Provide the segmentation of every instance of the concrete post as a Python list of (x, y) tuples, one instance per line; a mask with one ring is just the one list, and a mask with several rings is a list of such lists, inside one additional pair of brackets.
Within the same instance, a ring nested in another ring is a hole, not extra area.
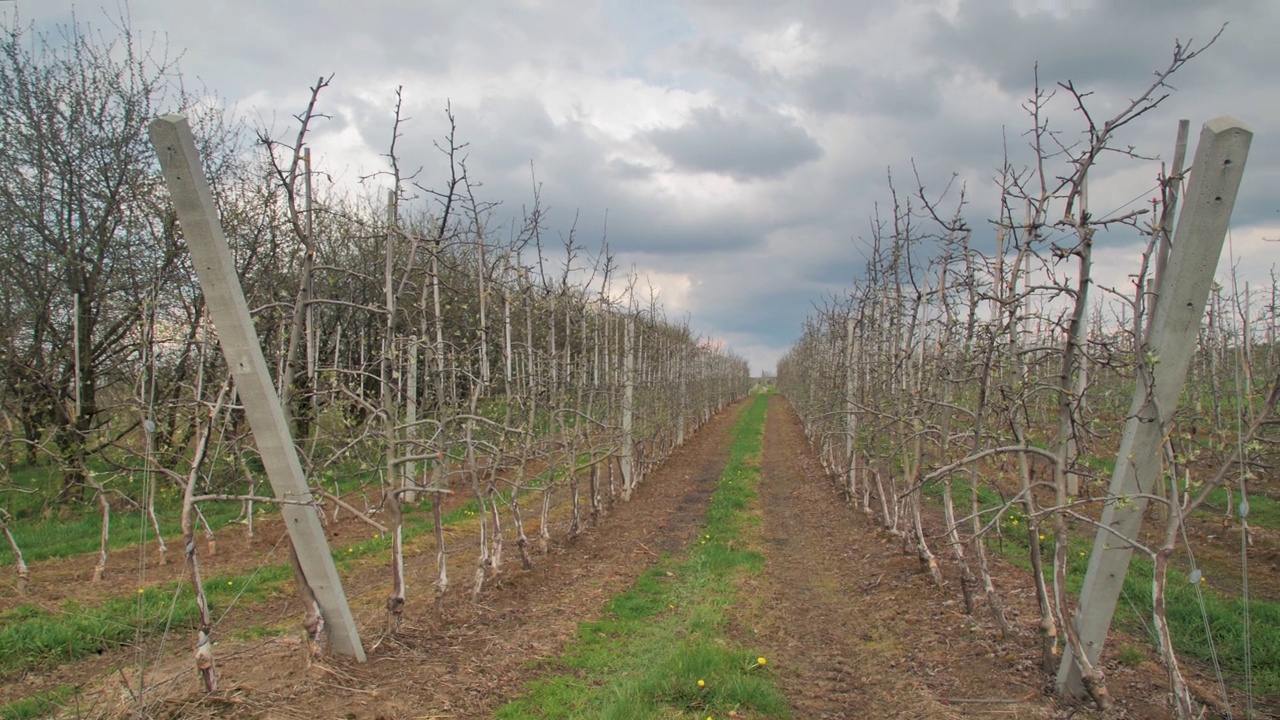
[[(1072, 617), (1089, 663), (1097, 666), (1134, 550), (1125, 539), (1137, 539), (1147, 501), (1135, 495), (1152, 493), (1162, 474), (1161, 451), (1163, 436), (1168, 431), (1197, 342), (1198, 333), (1252, 139), (1252, 132), (1236, 119), (1224, 116), (1208, 121), (1202, 129), (1185, 202), (1175, 232), (1168, 267), (1157, 290), (1158, 299), (1145, 346), (1140, 347), (1150, 365), (1139, 366), (1136, 391), (1124, 431), (1101, 520), (1076, 613)], [(1080, 669), (1069, 646), (1060, 665), (1056, 682), (1058, 693), (1085, 695)]]
[[(223, 231), (217, 220), (216, 209), (189, 126), (182, 115), (168, 115), (152, 121), (149, 131), (213, 321), (276, 498), (307, 503), (312, 499), (279, 399), (274, 388)], [(301, 568), (323, 615), (332, 651), (364, 662), (365, 655), (314, 505), (282, 504), (281, 510)]]

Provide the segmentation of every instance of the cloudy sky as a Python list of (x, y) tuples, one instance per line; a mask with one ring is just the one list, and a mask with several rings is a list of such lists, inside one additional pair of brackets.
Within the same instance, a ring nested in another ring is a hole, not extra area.
[[(136, 32), (166, 38), (187, 78), (197, 78), (254, 123), (285, 131), (318, 76), (335, 75), (320, 103), (333, 118), (317, 125), (312, 148), (337, 179), (351, 181), (384, 163), (396, 86), (403, 86), (408, 122), (400, 145), (405, 165), (422, 166), (424, 186), (441, 170), (431, 144), (445, 133), (444, 107), (450, 102), (484, 199), (504, 202), (499, 221), (531, 200), (530, 166), (536, 169), (552, 233), (566, 233), (576, 214), (581, 240), (595, 244), (605, 233), (621, 268), (634, 269), (658, 291), (670, 317), (688, 316), (694, 331), (724, 341), (759, 370), (771, 370), (815, 305), (843, 292), (860, 272), (872, 211), (888, 200), (887, 170), (910, 192), (912, 160), (929, 190), (941, 189), (955, 173), (966, 185), (978, 247), (991, 247), (990, 218), (999, 196), (993, 183), (1006, 140), (1015, 165), (1029, 164), (1023, 103), (1030, 95), (1036, 62), (1043, 85), (1069, 79), (1086, 90), (1095, 116), (1111, 116), (1169, 62), (1175, 40), (1203, 42), (1228, 23), (1220, 41), (1176, 76), (1174, 93), (1161, 108), (1126, 128), (1118, 140), (1146, 155), (1170, 158), (1178, 117), (1191, 119), (1193, 143), (1204, 120), (1227, 113), (1246, 121), (1256, 134), (1232, 228), (1232, 251), (1246, 275), (1264, 281), (1280, 247), (1280, 201), (1280, 3), (1267, 0), (438, 0), (131, 0), (127, 8)], [(1132, 209), (1151, 195), (1158, 165), (1107, 156), (1091, 180), (1094, 214)], [(72, 18), (104, 27), (120, 12), (114, 1), (18, 0), (0, 3), (0, 21), (11, 23), (14, 12), (43, 30)], [(1098, 240), (1102, 283), (1122, 284), (1140, 252), (1133, 233), (1114, 232)], [(1069, 142), (1082, 128), (1071, 101), (1061, 92), (1048, 109), (1048, 120)]]

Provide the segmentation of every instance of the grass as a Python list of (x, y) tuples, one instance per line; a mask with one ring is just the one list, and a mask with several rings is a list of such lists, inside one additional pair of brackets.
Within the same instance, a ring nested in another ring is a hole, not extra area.
[(774, 686), (768, 664), (753, 651), (737, 646), (725, 637), (725, 611), (737, 601), (737, 577), (762, 570), (763, 557), (742, 547), (742, 531), (759, 476), (759, 457), (767, 398), (759, 395), (743, 414), (734, 429), (729, 461), (711, 498), (701, 538), (682, 560), (667, 557), (639, 576), (633, 587), (608, 601), (602, 618), (581, 624), (576, 638), (562, 657), (550, 664), (552, 674), (526, 684), (527, 695), (499, 709), (496, 718), (597, 718), (623, 720), (654, 718), (713, 718), (762, 716), (788, 718), (786, 700)]
[[(1251, 494), (1248, 498), (1249, 507), (1248, 518), (1249, 525), (1271, 529), (1280, 529), (1280, 502), (1260, 494)], [(1220, 487), (1211, 492), (1208, 499), (1198, 512), (1213, 516), (1222, 516), (1227, 506), (1227, 489)], [(1234, 486), (1231, 490), (1231, 500), (1232, 516), (1238, 519), (1238, 505), (1240, 498), (1239, 490)]]
[[(101, 515), (95, 506), (82, 514), (63, 519), (51, 519), (40, 521), (18, 521), (10, 523), (10, 527), (27, 563), (97, 552), (100, 547)], [(113, 552), (135, 546), (141, 542), (154, 542), (154, 530), (141, 512), (113, 513), (110, 520), (109, 551)], [(231, 521), (240, 511), (237, 503), (210, 503), (201, 507), (210, 526), (216, 528)], [(175, 510), (162, 515), (157, 511), (163, 535), (169, 540), (180, 536), (180, 522)], [(11, 565), (16, 561), (8, 545), (0, 545), (0, 567)]]
[[(176, 583), (171, 582), (112, 597), (93, 607), (67, 602), (55, 612), (24, 604), (0, 614), (0, 678), (25, 669), (50, 667), (132, 643), (141, 637), (171, 628), (193, 628), (198, 618), (190, 582)], [(204, 587), (215, 621), (231, 603), (253, 604), (290, 587), (293, 582), (292, 571), (286, 563), (262, 566), (248, 573), (205, 578)], [(389, 539), (374, 535), (370, 539), (331, 549), (338, 567), (344, 567), (355, 560), (389, 548)], [(419, 534), (434, 529), (428, 510), (406, 514), (404, 533), (406, 541)], [(448, 525), (473, 515), (477, 506), (473, 502), (446, 513), (442, 520)]]
[(1088, 456), (1080, 456), (1079, 461), (1082, 465), (1096, 473), (1105, 480), (1109, 478), (1114, 473), (1116, 462), (1115, 457), (1111, 456), (1106, 457)]
[[(70, 600), (55, 612), (25, 604), (0, 614), (0, 677), (31, 669), (44, 669), (132, 643), (140, 636), (172, 629), (193, 628), (198, 618), (190, 583), (168, 583), (163, 585), (141, 589), (132, 594), (113, 597), (94, 607), (84, 607)], [(292, 582), (292, 571), (285, 565), (263, 567), (248, 575), (212, 577), (205, 581), (205, 591), (215, 621), (231, 603), (254, 603), (281, 591)]]
[[(27, 563), (99, 552), (102, 516), (96, 502), (59, 507), (52, 510), (44, 506), (42, 488), (53, 487), (61, 482), (59, 471), (51, 466), (29, 466), (9, 472), (9, 487), (3, 494), (0, 507), (5, 507), (15, 519), (9, 525)], [(138, 510), (119, 512), (112, 510), (108, 550), (112, 552), (156, 540), (150, 521)], [(162, 535), (168, 542), (180, 536), (180, 514), (181, 490), (158, 474), (152, 475), (158, 483), (156, 509)], [(139, 470), (131, 473), (97, 470), (99, 480), (113, 496), (116, 491), (136, 500), (143, 497), (144, 474)], [(375, 473), (340, 467), (322, 482), (326, 490), (332, 491), (336, 480), (341, 492), (348, 492), (375, 479)], [(239, 502), (207, 502), (200, 506), (209, 526), (215, 530), (231, 522), (241, 513)], [(0, 543), (0, 567), (12, 565), (17, 560), (6, 543)], [(260, 503), (254, 506), (258, 517), (278, 512), (276, 505)], [(262, 487), (269, 493), (266, 477), (259, 477)]]
[[(1202, 616), (1195, 588), (1181, 572), (1169, 571), (1167, 611), (1174, 646), (1179, 652), (1211, 663), (1212, 656), (1204, 626), (1207, 617), (1219, 659), (1230, 679), (1238, 685), (1245, 676), (1244, 653), (1246, 634), (1243, 622), (1243, 603), (1239, 598), (1225, 597), (1211, 590), (1202, 590), (1204, 608)], [(1280, 603), (1253, 599), (1249, 604), (1250, 623), (1247, 635), (1250, 641), (1253, 689), (1257, 694), (1280, 696)], [(1150, 607), (1150, 582), (1143, 582), (1141, 592), (1131, 591), (1130, 586), (1135, 574), (1132, 570), (1125, 586), (1126, 596), (1132, 592), (1139, 607)], [(1150, 564), (1145, 562), (1145, 569), (1146, 578), (1150, 578)]]
[(0, 705), (0, 720), (30, 720), (47, 717), (63, 707), (71, 698), (78, 694), (78, 689), (70, 685), (64, 685), (48, 691)]
[[(15, 518), (9, 525), (27, 563), (99, 552), (102, 517), (95, 503), (60, 509), (61, 517), (41, 517), (40, 494), (28, 491), (60, 482), (56, 469), (48, 466), (37, 466), (11, 471), (11, 486), (0, 505), (9, 510)], [(151, 524), (139, 510), (128, 512), (112, 512), (108, 550), (113, 552), (156, 540)], [(182, 495), (172, 483), (166, 483), (158, 492), (156, 509), (163, 537), (170, 543), (180, 536), (179, 506)], [(340, 494), (377, 482), (377, 472), (350, 467), (341, 467), (331, 471), (320, 484), (332, 493), (336, 482)], [(239, 502), (209, 502), (201, 504), (201, 509), (211, 528), (217, 529), (233, 521), (241, 513)], [(405, 539), (432, 527), (429, 502), (417, 508), (405, 505)], [(142, 495), (142, 477), (139, 473), (115, 475), (103, 484), (110, 490), (118, 490), (132, 497)], [(560, 481), (567, 473), (561, 464), (549, 471), (526, 480), (525, 490), (543, 486), (551, 476)], [(450, 512), (453, 522), (478, 512), (478, 504), (473, 500)], [(0, 568), (12, 565), (17, 560), (6, 543), (0, 543)], [(276, 505), (260, 503), (255, 505), (256, 517), (277, 513)], [(576, 461), (582, 465), (590, 459), (583, 454)], [(505, 490), (499, 498), (504, 502), (510, 495)], [(265, 478), (259, 477), (264, 487), (270, 488)]]
[(1135, 667), (1142, 664), (1146, 660), (1147, 654), (1145, 650), (1138, 646), (1129, 643), (1125, 643), (1118, 648), (1117, 655), (1117, 660), (1120, 664), (1131, 667)]
[[(1181, 654), (1210, 664), (1214, 656), (1204, 627), (1207, 619), (1219, 660), (1233, 683), (1241, 684), (1245, 676), (1244, 651), (1245, 647), (1244, 606), (1240, 599), (1222, 594), (1212, 588), (1212, 579), (1197, 589), (1181, 571), (1169, 569), (1166, 586), (1166, 613), (1174, 647)], [(1253, 683), (1256, 692), (1271, 695), (1280, 694), (1280, 603), (1252, 598), (1249, 604), (1251, 619), (1249, 630)], [(1134, 554), (1114, 618), (1118, 627), (1148, 639), (1154, 647), (1155, 639), (1150, 627), (1153, 563), (1147, 556)], [(989, 545), (997, 549), (1011, 562), (1030, 571), (1025, 516), (1016, 509), (1006, 513)], [(1093, 540), (1092, 532), (1073, 538), (1068, 550), (1067, 591), (1077, 596), (1083, 583)], [(1280, 504), (1261, 496), (1250, 498), (1250, 523), (1264, 527), (1280, 527)], [(999, 507), (1000, 499), (992, 490), (980, 488), (979, 501), (983, 508)], [(969, 489), (967, 483), (955, 483), (953, 489), (957, 506), (968, 507)], [(1053, 536), (1046, 532), (1040, 543), (1047, 562), (1052, 559)], [(1225, 490), (1218, 489), (1210, 500), (1220, 507), (1225, 507)], [(926, 495), (942, 495), (939, 487), (926, 488)]]
[(232, 632), (229, 636), (230, 639), (237, 640), (256, 640), (281, 636), (286, 635), (296, 630), (296, 628), (285, 625), (265, 626), (267, 625), (255, 625), (244, 629)]
[[(54, 612), (26, 604), (0, 614), (0, 678), (26, 669), (51, 667), (135, 642), (138, 638), (170, 628), (194, 627), (197, 615), (191, 587), (187, 582), (150, 587), (109, 598), (91, 608), (68, 602)], [(80, 517), (17, 525), (13, 528), (28, 561), (97, 551), (101, 517), (91, 511)], [(280, 563), (232, 576), (206, 578), (204, 586), (215, 620), (231, 602), (252, 604), (289, 587), (294, 580), (287, 564)], [(369, 555), (389, 549), (390, 540), (371, 531), (371, 539), (331, 548), (331, 553), (340, 568)], [(417, 507), (405, 505), (403, 533), (405, 543), (434, 529), (429, 502)], [(119, 529), (130, 521), (141, 522), (141, 513), (113, 514), (113, 547), (125, 547), (138, 541), (138, 535)], [(441, 520), (447, 525), (473, 518), (480, 509), (473, 499), (445, 513)], [(238, 513), (238, 503), (210, 503), (205, 512), (212, 526)], [(0, 553), (0, 566), (14, 561), (6, 545)], [(529, 488), (545, 483), (551, 473), (529, 480)], [(345, 472), (343, 484), (351, 485), (362, 481)], [(272, 634), (272, 628), (259, 628), (259, 634)], [(162, 522), (162, 529), (178, 530)], [(557, 478), (564, 471), (556, 468)]]
[[(135, 642), (138, 638), (170, 629), (195, 627), (197, 613), (190, 584), (173, 582), (116, 595), (90, 608), (69, 601), (55, 612), (25, 604), (0, 614), (0, 678), (23, 670), (48, 668)], [(204, 587), (215, 621), (232, 603), (253, 604), (290, 587), (293, 582), (292, 570), (284, 562), (233, 575), (205, 578)], [(371, 538), (330, 549), (336, 564), (342, 568), (359, 559), (390, 548), (390, 540), (371, 532)], [(403, 533), (405, 542), (434, 529), (429, 502), (420, 507), (405, 506)], [(441, 519), (446, 526), (474, 517), (479, 508), (474, 499), (445, 513)], [(68, 523), (50, 523), (29, 526), (52, 535), (69, 527)], [(275, 634), (272, 628), (250, 628), (249, 636)], [(93, 518), (93, 549), (96, 550), (97, 520)]]

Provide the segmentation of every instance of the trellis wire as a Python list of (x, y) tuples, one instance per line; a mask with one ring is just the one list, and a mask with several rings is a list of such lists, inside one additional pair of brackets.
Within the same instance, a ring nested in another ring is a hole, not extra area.
[[(1244, 336), (1242, 327), (1241, 343), (1237, 348), (1237, 361), (1234, 368), (1237, 424), (1237, 459), (1240, 499), (1237, 508), (1241, 521), (1241, 613), (1246, 704), (1246, 718), (1254, 717), (1253, 702), (1252, 657), (1250, 631), (1251, 626), (1248, 577), (1248, 504), (1245, 447), (1243, 442), (1244, 406), (1240, 388), (1241, 384), (1240, 367), (1244, 359), (1244, 347), (1251, 340)], [(1228, 227), (1227, 245), (1232, 271), (1232, 291), (1238, 297), (1238, 290), (1235, 273), (1235, 259), (1232, 233)], [(1250, 312), (1246, 305), (1244, 312)]]
[(1191, 567), (1190, 579), (1194, 589), (1200, 611), (1217, 684), (1223, 700), (1226, 716), (1230, 720), (1234, 718), (1219, 655), (1213, 635), (1200, 580), (1202, 576), (1197, 565), (1194, 553), (1186, 531), (1186, 523), (1182, 522), (1180, 529)]
[[(150, 320), (150, 324), (144, 327), (147, 374), (145, 384), (139, 389), (146, 403), (143, 425), (145, 440), (142, 492), (147, 504), (139, 514), (138, 557), (137, 585), (136, 626), (134, 643), (138, 665), (138, 688), (137, 703), (142, 705), (146, 687), (146, 658), (142, 643), (142, 622), (145, 610), (145, 600), (142, 591), (146, 582), (147, 530), (155, 480), (152, 464), (154, 460), (154, 433), (156, 429), (154, 407), (156, 366), (153, 339), (155, 306), (153, 293)], [(148, 322), (148, 315), (144, 312), (143, 323)]]

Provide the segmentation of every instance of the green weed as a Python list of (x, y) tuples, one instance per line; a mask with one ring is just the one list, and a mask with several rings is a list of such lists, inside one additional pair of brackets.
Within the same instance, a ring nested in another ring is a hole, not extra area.
[(55, 689), (0, 705), (0, 720), (33, 720), (50, 716), (63, 707), (73, 697), (79, 693), (76, 687), (69, 685), (63, 685)]
[(1145, 651), (1141, 648), (1135, 645), (1128, 643), (1121, 645), (1117, 652), (1117, 660), (1120, 664), (1131, 667), (1135, 667), (1142, 664), (1145, 660), (1147, 656)]
[[(7, 508), (14, 519), (9, 525), (27, 563), (97, 552), (100, 546), (101, 514), (96, 504), (65, 506), (52, 511), (42, 505), (42, 494), (34, 491), (61, 482), (56, 468), (35, 465), (10, 472), (11, 487), (4, 495), (0, 505)], [(155, 540), (155, 533), (150, 522), (140, 510), (112, 511), (108, 548), (113, 552)], [(162, 536), (171, 542), (180, 536), (180, 511), (181, 493), (173, 483), (159, 479), (156, 510)], [(350, 467), (336, 468), (321, 484), (329, 491), (349, 492), (376, 479), (374, 473)], [(104, 472), (99, 477), (109, 491), (118, 491), (128, 497), (139, 498), (143, 496), (143, 472)], [(210, 502), (200, 505), (205, 519), (214, 530), (229, 524), (242, 513), (239, 502)], [(7, 544), (0, 543), (0, 568), (17, 561)], [(258, 517), (279, 512), (275, 505), (260, 503), (254, 506)]]
[[(1248, 497), (1249, 510), (1247, 519), (1250, 525), (1271, 529), (1280, 529), (1280, 502), (1259, 494), (1253, 494)], [(1206, 503), (1199, 512), (1207, 515), (1222, 516), (1228, 506), (1228, 490), (1220, 487), (1211, 492)], [(1238, 518), (1238, 506), (1240, 495), (1237, 488), (1230, 489), (1232, 516)]]
[[(169, 584), (143, 589), (130, 596), (117, 596), (89, 609), (69, 600), (56, 612), (25, 605), (0, 614), (0, 677), (33, 668), (46, 668), (132, 643), (140, 636), (164, 630), (193, 627), (198, 618), (190, 584)], [(265, 566), (250, 575), (213, 577), (205, 581), (205, 591), (215, 620), (233, 602), (254, 603), (280, 590), (293, 580), (288, 566)]]
[(710, 502), (704, 531), (682, 562), (666, 557), (636, 580), (635, 586), (610, 600), (601, 619), (580, 624), (576, 641), (551, 667), (552, 675), (528, 683), (526, 696), (498, 710), (497, 718), (597, 718), (616, 719), (725, 717), (732, 711), (752, 710), (768, 717), (789, 718), (785, 700), (774, 685), (767, 664), (761, 665), (755, 653), (735, 646), (724, 637), (725, 610), (736, 601), (736, 577), (761, 570), (763, 559), (756, 553), (739, 549), (744, 511), (750, 504), (759, 475), (758, 461), (767, 397), (758, 395), (735, 426), (729, 461)]
[[(1225, 596), (1212, 588), (1212, 577), (1200, 587), (1200, 595), (1184, 573), (1171, 569), (1167, 576), (1166, 614), (1174, 647), (1180, 654), (1207, 662), (1213, 660), (1205, 625), (1206, 615), (1219, 659), (1233, 682), (1241, 683), (1245, 675), (1244, 650), (1243, 603), (1237, 598)], [(1249, 603), (1253, 684), (1258, 693), (1280, 694), (1280, 603), (1256, 599)], [(1115, 616), (1116, 627), (1148, 638), (1154, 647), (1155, 639), (1151, 632), (1153, 562), (1148, 557), (1134, 554)], [(1018, 509), (1011, 509), (1001, 519), (989, 544), (1015, 565), (1030, 571), (1026, 517)], [(1079, 595), (1093, 544), (1093, 535), (1072, 537), (1069, 544), (1066, 588), (1070, 594)], [(1250, 500), (1250, 522), (1263, 527), (1280, 527), (1280, 504), (1263, 496), (1252, 496)], [(1053, 534), (1040, 530), (1044, 537), (1038, 541), (1044, 554), (1046, 576), (1050, 573), (1054, 543)], [(980, 506), (987, 510), (999, 507), (1003, 501), (988, 488), (979, 488)], [(968, 507), (970, 490), (967, 483), (954, 483), (953, 490), (957, 506)], [(1218, 489), (1210, 496), (1210, 503), (1225, 508), (1226, 490)], [(937, 485), (924, 488), (926, 496), (941, 497), (941, 489)], [(1205, 601), (1202, 615), (1200, 596)]]

